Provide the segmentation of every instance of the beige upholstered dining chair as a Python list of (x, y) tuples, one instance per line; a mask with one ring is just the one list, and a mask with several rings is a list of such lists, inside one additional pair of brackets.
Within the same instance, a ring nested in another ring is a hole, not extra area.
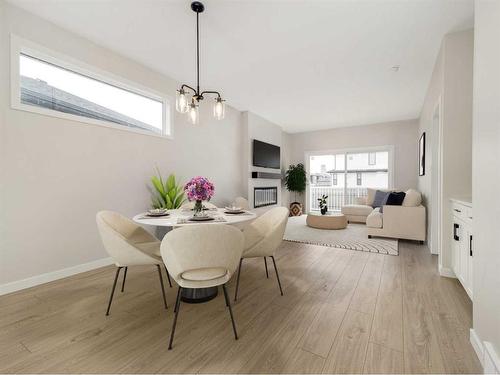
[(179, 285), (174, 311), (175, 313), (168, 350), (172, 349), (172, 345), (180, 306), (182, 289), (187, 288), (195, 289), (222, 286), (226, 303), (230, 313), (235, 339), (238, 339), (236, 327), (230, 303), (225, 284), (230, 280), (238, 265), (243, 249), (244, 239), (241, 231), (229, 225), (195, 225), (187, 226), (175, 229), (167, 234), (161, 242), (161, 255), (172, 277)]
[[(117, 268), (106, 314), (109, 315), (111, 305), (120, 271), (124, 268), (124, 272), (121, 291), (124, 291), (126, 277), (129, 266), (140, 265), (156, 265), (159, 276), (164, 305), (167, 308), (163, 279), (160, 265), (164, 265), (160, 253), (160, 241), (143, 228), (132, 221), (116, 212), (108, 211), (99, 211), (96, 216), (96, 220), (99, 232), (104, 246), (106, 250), (113, 259)], [(169, 275), (167, 270), (167, 275), (170, 286), (172, 286)]]
[(266, 212), (244, 228), (243, 232), (245, 240), (245, 248), (239, 263), (237, 281), (234, 300), (237, 300), (238, 289), (243, 259), (248, 258), (263, 257), (266, 271), (266, 277), (269, 278), (266, 256), (272, 259), (280, 291), (282, 296), (283, 293), (274, 255), (277, 249), (282, 242), (289, 214), (289, 210), (284, 207), (276, 207)]
[[(187, 202), (182, 205), (181, 208), (183, 210), (189, 210), (194, 208), (195, 202), (196, 201), (190, 201), (192, 202)], [(203, 201), (202, 206), (210, 210), (217, 209), (217, 206), (209, 202), (205, 201)]]
[(243, 209), (244, 210), (249, 210), (250, 208), (249, 203), (247, 199), (242, 197), (238, 197), (234, 199), (233, 204), (235, 207), (239, 207)]

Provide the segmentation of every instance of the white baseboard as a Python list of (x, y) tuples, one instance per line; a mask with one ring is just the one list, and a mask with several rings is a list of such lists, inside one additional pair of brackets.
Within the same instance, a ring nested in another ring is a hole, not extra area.
[(484, 356), (484, 350), (482, 342), (473, 328), (471, 328), (470, 331), (470, 342), (479, 360), (483, 366), (484, 368), (484, 362), (483, 364)]
[(493, 346), (490, 342), (484, 341), (484, 355), (483, 368), (485, 374), (500, 374), (500, 356), (495, 350)]
[(98, 260), (51, 272), (12, 282), (0, 285), (0, 295), (3, 295), (49, 282), (67, 277), (80, 273), (88, 271), (113, 264), (113, 259), (109, 258), (103, 258)]
[(486, 341), (482, 342), (474, 329), (470, 329), (470, 341), (483, 367), (483, 374), (500, 374), (500, 356), (495, 350), (493, 346), (490, 342)]
[(452, 278), (456, 278), (456, 276), (453, 270), (449, 268), (445, 267), (442, 267), (440, 264), (439, 267), (439, 274), (442, 276)]

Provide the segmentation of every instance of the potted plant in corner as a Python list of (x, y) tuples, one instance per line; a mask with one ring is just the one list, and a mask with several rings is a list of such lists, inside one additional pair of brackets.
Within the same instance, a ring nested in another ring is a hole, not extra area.
[(300, 163), (296, 165), (290, 165), (286, 172), (284, 182), (287, 190), (294, 193), (294, 202), (290, 203), (290, 216), (298, 216), (302, 215), (302, 203), (297, 201), (297, 194), (301, 194), (305, 191), (306, 187), (306, 172), (303, 164)]

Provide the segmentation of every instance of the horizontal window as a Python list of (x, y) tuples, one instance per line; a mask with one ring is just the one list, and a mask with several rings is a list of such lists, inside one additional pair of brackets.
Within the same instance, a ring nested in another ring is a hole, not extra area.
[(95, 75), (85, 74), (69, 67), (69, 64), (54, 62), (54, 59), (42, 57), (36, 53), (18, 50), (18, 76), (13, 83), (17, 85), (16, 91), (18, 103), (22, 109), (55, 116), (73, 119), (94, 124), (105, 125), (148, 134), (161, 135), (170, 135), (170, 107), (166, 99), (153, 95), (149, 96), (135, 91), (129, 87), (122, 87), (114, 81)]

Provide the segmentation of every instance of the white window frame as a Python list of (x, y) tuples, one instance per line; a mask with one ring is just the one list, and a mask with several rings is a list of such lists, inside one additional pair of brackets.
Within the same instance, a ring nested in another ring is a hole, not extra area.
[[(307, 214), (310, 210), (311, 205), (310, 198), (310, 157), (313, 156), (345, 154), (345, 159), (344, 168), (346, 169), (347, 165), (347, 161), (350, 154), (375, 152), (379, 151), (388, 152), (388, 183), (389, 189), (394, 189), (394, 152), (395, 148), (394, 145), (384, 145), (382, 146), (377, 146), (357, 148), (336, 149), (332, 150), (332, 149), (313, 151), (305, 151), (304, 156), (307, 182), (306, 186), (305, 207), (305, 211)], [(345, 180), (344, 188), (347, 186), (347, 180)], [(342, 173), (346, 173), (345, 169)]]
[[(48, 116), (94, 125), (161, 138), (173, 139), (173, 118), (174, 110), (172, 97), (110, 73), (46, 48), (33, 42), (32, 42), (12, 34), (10, 39), (11, 45), (11, 107), (15, 109)], [(87, 77), (145, 97), (162, 103), (162, 134), (142, 129), (133, 128), (107, 121), (95, 119), (32, 105), (21, 103), (20, 72), (20, 54), (27, 55)]]

